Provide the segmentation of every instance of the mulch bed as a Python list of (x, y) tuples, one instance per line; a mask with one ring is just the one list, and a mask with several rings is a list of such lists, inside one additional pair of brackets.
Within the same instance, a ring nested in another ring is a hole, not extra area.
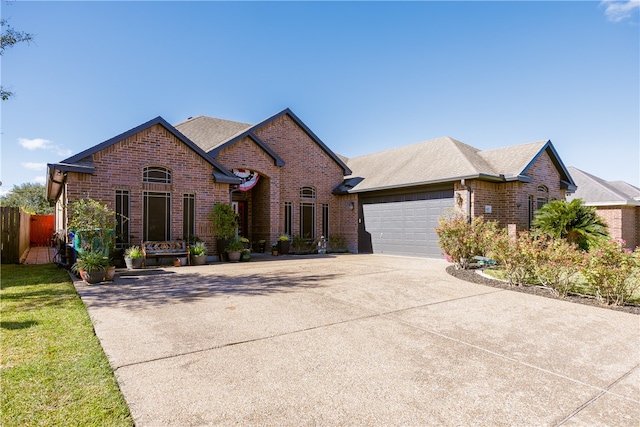
[(550, 290), (536, 286), (522, 286), (510, 285), (506, 282), (499, 280), (488, 278), (478, 274), (476, 269), (469, 269), (467, 270), (457, 269), (452, 265), (445, 269), (449, 274), (459, 279), (474, 283), (513, 291), (542, 296), (550, 298), (558, 299), (581, 304), (590, 305), (612, 310), (625, 312), (633, 314), (640, 315), (640, 305), (628, 304), (624, 306), (603, 305), (594, 298), (577, 295), (569, 295), (565, 298), (555, 296)]

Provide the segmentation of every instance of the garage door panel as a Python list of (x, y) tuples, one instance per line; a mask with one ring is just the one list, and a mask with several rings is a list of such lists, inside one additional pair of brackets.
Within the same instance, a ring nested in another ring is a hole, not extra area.
[(416, 200), (400, 202), (362, 204), (363, 210), (365, 229), (371, 237), (372, 248), (374, 253), (431, 257), (441, 258), (442, 254), (437, 242), (437, 235), (434, 228), (438, 226), (438, 220), (444, 211), (454, 206), (453, 197), (447, 197), (438, 199)]

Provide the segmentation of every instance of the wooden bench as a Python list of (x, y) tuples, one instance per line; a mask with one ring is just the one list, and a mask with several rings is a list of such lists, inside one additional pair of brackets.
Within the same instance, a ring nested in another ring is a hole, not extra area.
[(169, 257), (176, 258), (182, 256), (187, 256), (187, 264), (190, 265), (190, 256), (189, 247), (186, 241), (180, 240), (174, 241), (143, 241), (141, 247), (143, 254), (143, 263), (145, 267), (147, 258), (162, 258)]

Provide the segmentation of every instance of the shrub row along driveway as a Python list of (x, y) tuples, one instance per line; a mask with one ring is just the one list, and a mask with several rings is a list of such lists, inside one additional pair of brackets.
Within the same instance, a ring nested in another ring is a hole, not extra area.
[(93, 286), (76, 283), (138, 426), (237, 425), (634, 425), (640, 417), (640, 322), (636, 315), (471, 284), (447, 275), (445, 261), (368, 255), (345, 255), (307, 258), (278, 257), (276, 261), (158, 269), (123, 273), (114, 284)]

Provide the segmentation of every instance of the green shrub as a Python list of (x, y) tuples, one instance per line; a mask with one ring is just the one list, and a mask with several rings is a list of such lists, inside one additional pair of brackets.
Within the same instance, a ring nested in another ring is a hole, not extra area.
[(336, 252), (343, 252), (347, 250), (346, 239), (344, 235), (338, 234), (330, 234), (328, 241), (331, 251)]
[(640, 249), (630, 252), (624, 249), (621, 243), (613, 240), (600, 243), (590, 251), (584, 263), (582, 273), (592, 292), (600, 302), (607, 304), (622, 305), (631, 298), (634, 292), (640, 288)]
[(516, 236), (509, 235), (506, 229), (504, 229), (494, 235), (488, 253), (491, 258), (495, 259), (498, 263), (505, 271), (505, 275), (510, 284), (516, 284), (520, 286), (530, 282), (533, 275), (533, 263), (532, 258), (534, 257), (535, 249), (534, 237), (529, 232), (523, 232)]
[(584, 205), (581, 199), (574, 199), (570, 202), (563, 200), (554, 200), (544, 205), (540, 210), (536, 211), (536, 216), (531, 226), (555, 238), (560, 238), (565, 239), (570, 243), (577, 244), (580, 249), (587, 250), (592, 246), (597, 244), (608, 237), (607, 224), (602, 218), (598, 216), (594, 207), (589, 207)]
[(443, 251), (450, 256), (457, 268), (467, 269), (474, 256), (486, 256), (495, 236), (499, 234), (497, 222), (485, 222), (483, 217), (476, 217), (468, 221), (465, 216), (457, 214), (450, 215), (439, 218), (439, 226), (435, 228), (438, 235), (438, 242)]
[(555, 295), (565, 297), (572, 287), (572, 283), (578, 274), (580, 270), (583, 259), (583, 254), (578, 250), (577, 245), (571, 244), (563, 239), (554, 239), (546, 235), (542, 235), (531, 241), (533, 245), (530, 251), (532, 264), (531, 269), (539, 284), (552, 290)]
[(294, 235), (292, 242), (292, 247), (293, 251), (297, 254), (305, 254), (314, 253), (317, 246), (317, 242), (313, 238), (309, 237), (305, 237)]

